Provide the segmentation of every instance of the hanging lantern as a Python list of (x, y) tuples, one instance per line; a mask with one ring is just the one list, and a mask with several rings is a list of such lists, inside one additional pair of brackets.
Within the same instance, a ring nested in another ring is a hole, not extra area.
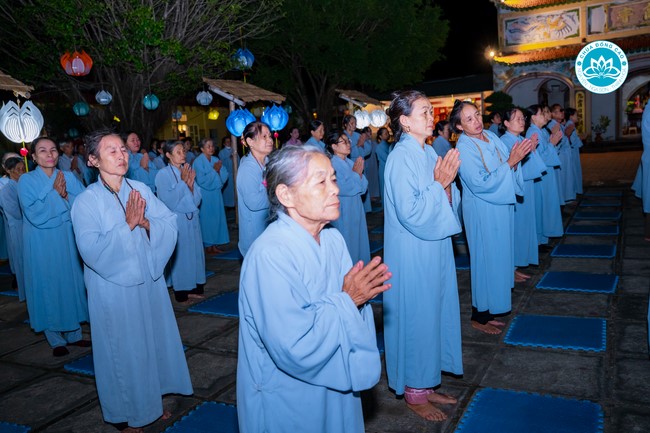
[(239, 48), (235, 53), (232, 58), (234, 62), (237, 69), (243, 70), (252, 68), (255, 58), (253, 54), (249, 50), (245, 48)]
[(203, 106), (208, 106), (212, 102), (213, 98), (210, 92), (205, 91), (201, 91), (196, 95), (196, 99), (199, 104)]
[(181, 119), (183, 115), (181, 111), (177, 110), (177, 111), (172, 112), (172, 119), (176, 121), (178, 121)]
[(288, 115), (285, 110), (281, 107), (274, 104), (271, 108), (266, 108), (262, 116), (261, 121), (267, 124), (272, 131), (277, 131), (283, 129), (286, 125), (288, 121)]
[(143, 104), (146, 109), (152, 111), (157, 109), (159, 105), (160, 102), (158, 98), (155, 94), (152, 93), (146, 94), (143, 99)]
[(218, 110), (216, 109), (211, 109), (208, 114), (208, 119), (212, 120), (216, 120), (218, 119), (220, 114)]
[(79, 131), (75, 128), (70, 128), (67, 134), (68, 134), (69, 137), (74, 139), (75, 138), (79, 137)]
[(376, 128), (383, 127), (386, 123), (387, 119), (387, 115), (384, 111), (380, 109), (377, 109), (370, 113), (370, 124), (374, 127), (378, 127)]
[(256, 119), (250, 120), (249, 115), (252, 116), (248, 110), (242, 109), (237, 109), (232, 111), (226, 120), (226, 124), (227, 128), (231, 134), (238, 137), (241, 136), (245, 128), (250, 122)]
[(370, 125), (370, 116), (368, 112), (363, 110), (359, 110), (355, 111), (354, 116), (356, 118), (357, 124), (357, 128), (362, 129)]
[(264, 112), (262, 107), (257, 107), (252, 110), (252, 114), (257, 118), (261, 117), (263, 115), (263, 111)]
[(39, 136), (44, 122), (43, 116), (39, 110), (31, 101), (27, 101), (19, 108), (15, 102), (9, 101), (0, 108), (0, 131), (10, 140), (15, 143), (31, 142)]
[(109, 92), (104, 90), (100, 90), (100, 91), (96, 93), (95, 98), (97, 102), (101, 105), (108, 105), (112, 100), (112, 96)]
[(290, 115), (292, 112), (292, 106), (289, 104), (285, 104), (285, 106), (283, 107), (286, 112), (286, 113)]
[(83, 50), (80, 53), (76, 51), (71, 54), (67, 52), (62, 55), (60, 59), (60, 63), (67, 75), (76, 76), (84, 76), (89, 74), (93, 64), (92, 58)]
[(89, 105), (85, 102), (81, 101), (83, 102), (78, 102), (73, 105), (73, 109), (74, 113), (78, 116), (81, 117), (85, 116), (89, 114), (90, 109)]

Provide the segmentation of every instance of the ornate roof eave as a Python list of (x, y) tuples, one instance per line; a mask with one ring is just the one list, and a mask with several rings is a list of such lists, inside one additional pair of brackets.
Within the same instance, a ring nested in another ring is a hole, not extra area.
[[(570, 60), (574, 60), (584, 45), (582, 44), (574, 44), (565, 46), (543, 49), (539, 50), (494, 57), (493, 62), (503, 65), (528, 65)], [(650, 35), (643, 35), (616, 39), (610, 39), (610, 41), (618, 45), (627, 55), (640, 52), (650, 51)]]
[(491, 0), (497, 7), (507, 9), (514, 11), (522, 11), (538, 9), (567, 4), (580, 2), (582, 0)]

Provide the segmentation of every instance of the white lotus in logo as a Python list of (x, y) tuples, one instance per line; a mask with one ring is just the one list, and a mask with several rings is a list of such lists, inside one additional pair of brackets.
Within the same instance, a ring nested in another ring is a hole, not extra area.
[(590, 61), (590, 66), (584, 68), (583, 72), (584, 76), (588, 79), (597, 78), (610, 78), (615, 79), (620, 75), (621, 71), (613, 65), (613, 58), (606, 59), (601, 55), (597, 60), (593, 58)]

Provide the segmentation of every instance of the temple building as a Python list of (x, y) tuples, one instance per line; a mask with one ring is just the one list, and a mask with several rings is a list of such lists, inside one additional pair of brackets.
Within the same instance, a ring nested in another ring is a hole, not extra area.
[[(620, 142), (640, 139), (640, 121), (647, 99), (645, 88), (650, 79), (650, 0), (589, 0), (583, 1), (559, 0), (492, 0), (498, 11), (499, 45), (493, 56), (493, 90), (506, 92), (513, 97), (514, 104), (525, 107), (540, 102), (577, 108), (581, 120), (579, 128), (581, 135), (589, 131), (605, 117), (611, 122), (602, 135), (602, 139)], [(586, 44), (601, 40), (612, 42), (620, 47), (626, 54), (629, 65), (627, 79), (616, 91), (606, 94), (597, 94), (584, 89), (575, 74), (575, 63), (577, 55)], [(596, 140), (593, 134), (588, 140)]]

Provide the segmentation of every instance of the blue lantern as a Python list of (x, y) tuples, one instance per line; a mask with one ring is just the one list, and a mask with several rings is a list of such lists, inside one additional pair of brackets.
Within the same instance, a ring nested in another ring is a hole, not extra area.
[(95, 98), (97, 102), (101, 105), (108, 105), (112, 100), (112, 96), (109, 92), (104, 90), (100, 90), (100, 91), (96, 93)]
[(156, 95), (152, 93), (148, 93), (150, 94), (145, 95), (143, 99), (143, 104), (146, 109), (152, 111), (157, 109), (160, 101)]
[(250, 123), (255, 120), (254, 116), (247, 110), (243, 109), (237, 109), (232, 111), (226, 120), (226, 124), (227, 128), (232, 135), (239, 137), (241, 136), (246, 126)]
[(199, 104), (203, 106), (208, 106), (212, 102), (213, 98), (210, 92), (205, 91), (201, 91), (196, 95), (196, 99)]
[(73, 110), (76, 115), (80, 117), (81, 117), (85, 116), (89, 114), (90, 109), (89, 105), (85, 102), (78, 102), (73, 105)]
[(253, 54), (249, 50), (245, 48), (239, 48), (233, 56), (233, 60), (237, 69), (243, 70), (252, 68), (255, 58)]
[(264, 112), (261, 118), (262, 122), (268, 125), (271, 130), (276, 131), (283, 129), (286, 125), (289, 117), (286, 111), (281, 107), (274, 104), (271, 108), (267, 107)]
[(68, 132), (68, 136), (73, 139), (79, 137), (79, 131), (75, 128), (70, 128)]
[(242, 109), (244, 115), (246, 120), (247, 124), (253, 122), (257, 120), (255, 116), (247, 109)]
[(172, 119), (176, 121), (178, 121), (182, 118), (182, 114), (183, 115), (181, 111), (177, 110), (177, 111), (172, 112)]

